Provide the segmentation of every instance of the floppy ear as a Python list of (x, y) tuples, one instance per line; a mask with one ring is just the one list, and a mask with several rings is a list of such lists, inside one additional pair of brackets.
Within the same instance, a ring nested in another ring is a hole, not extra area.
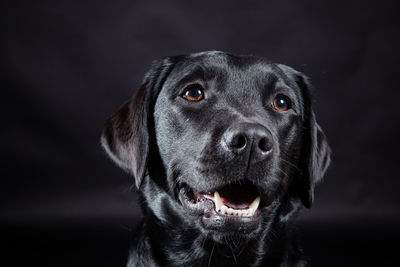
[(295, 189), (304, 206), (308, 208), (312, 205), (314, 198), (314, 188), (317, 183), (321, 181), (330, 163), (330, 157), (331, 151), (326, 138), (321, 128), (316, 121), (315, 115), (312, 109), (311, 92), (310, 93), (311, 86), (307, 77), (303, 74), (285, 65), (279, 65), (286, 75), (293, 79), (301, 91), (303, 98), (304, 113), (303, 120), (304, 121), (303, 128), (302, 152), (300, 162), (300, 172), (298, 178), (295, 182)]
[(312, 204), (314, 199), (314, 188), (317, 183), (321, 181), (330, 163), (330, 157), (331, 151), (324, 134), (322, 130), (316, 121), (315, 115), (311, 110), (311, 116), (308, 118), (309, 122), (303, 137), (303, 149), (305, 153), (303, 155), (304, 159), (303, 163), (303, 167), (300, 179), (302, 182), (300, 194), (300, 197), (305, 207), (309, 208)]
[(115, 114), (108, 119), (105, 123), (101, 138), (101, 142), (102, 146), (113, 161), (120, 167), (134, 176), (137, 188), (139, 188), (145, 174), (149, 150), (149, 127), (151, 127), (152, 113), (152, 107), (157, 96), (162, 86), (172, 67), (172, 63), (171, 58), (165, 58), (155, 62), (147, 73), (141, 86), (136, 92), (134, 97), (120, 107)]

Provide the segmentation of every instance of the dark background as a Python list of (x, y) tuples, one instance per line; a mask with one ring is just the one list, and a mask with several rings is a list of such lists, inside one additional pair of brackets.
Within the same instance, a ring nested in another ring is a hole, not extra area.
[(315, 204), (311, 210), (304, 211), (299, 221), (306, 253), (311, 259), (311, 266), (398, 266), (400, 205), (399, 156), (399, 58), (399, 9), (395, 1), (175, 1), (90, 1), (12, 1), (2, 2), (0, 10), (1, 48), (1, 133), (0, 235), (0, 266), (121, 266), (125, 264), (131, 230), (136, 226), (141, 216), (132, 187), (133, 178), (122, 172), (106, 157), (99, 144), (99, 137), (103, 123), (138, 87), (152, 60), (164, 56), (208, 50), (223, 50), (239, 54), (255, 54), (293, 67), (310, 76), (315, 87), (315, 108), (318, 120), (329, 139), (333, 152), (333, 163), (323, 183), (317, 187)]

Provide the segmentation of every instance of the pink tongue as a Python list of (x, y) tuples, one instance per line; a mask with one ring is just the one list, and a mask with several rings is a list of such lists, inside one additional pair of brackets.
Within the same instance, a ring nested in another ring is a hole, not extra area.
[[(222, 201), (225, 206), (237, 209), (246, 209), (250, 206), (251, 202), (240, 202), (232, 200), (222, 196), (220, 196)], [(197, 193), (198, 198), (205, 198), (210, 199), (214, 201), (214, 195), (208, 194), (201, 195)]]
[(228, 199), (221, 196), (221, 197), (223, 204), (229, 207), (236, 209), (247, 209), (251, 203), (245, 202), (240, 202), (240, 203), (236, 201)]

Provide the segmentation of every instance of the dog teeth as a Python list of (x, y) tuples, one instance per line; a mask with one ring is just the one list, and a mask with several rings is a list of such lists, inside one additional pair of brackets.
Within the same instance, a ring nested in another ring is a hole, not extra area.
[(216, 211), (220, 211), (220, 210), (222, 206), (223, 205), (222, 200), (218, 192), (216, 190), (214, 193), (214, 200)]
[(260, 201), (260, 197), (255, 198), (254, 200), (247, 209), (236, 209), (228, 207), (225, 205), (223, 203), (219, 193), (215, 190), (214, 195), (215, 210), (223, 214), (238, 216), (253, 216), (259, 205)]
[(228, 207), (224, 205), (222, 205), (220, 209), (221, 213), (226, 214), (227, 214)]
[(234, 213), (234, 209), (230, 208), (229, 207), (227, 211), (228, 215), (233, 215)]
[(258, 207), (260, 202), (260, 198), (258, 195), (258, 197), (254, 199), (252, 203), (250, 204), (249, 208), (255, 211), (255, 209), (256, 211)]

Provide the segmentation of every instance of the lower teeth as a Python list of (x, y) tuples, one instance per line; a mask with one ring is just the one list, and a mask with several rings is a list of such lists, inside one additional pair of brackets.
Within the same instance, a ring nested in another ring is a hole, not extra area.
[(223, 205), (217, 210), (216, 211), (222, 214), (238, 216), (253, 216), (255, 212), (255, 210), (251, 209), (252, 208), (239, 210), (231, 208), (230, 208), (224, 205)]

